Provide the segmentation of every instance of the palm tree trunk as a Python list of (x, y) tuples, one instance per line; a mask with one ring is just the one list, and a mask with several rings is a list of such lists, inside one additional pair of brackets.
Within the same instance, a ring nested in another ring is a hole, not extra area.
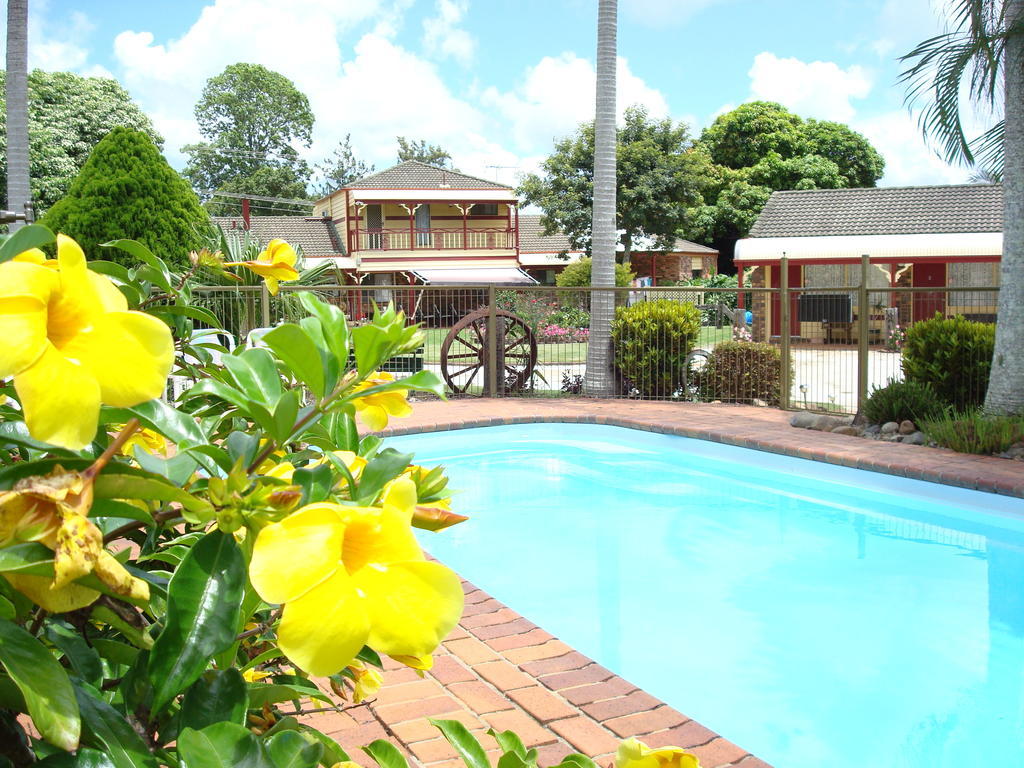
[(584, 392), (593, 396), (608, 396), (614, 393), (613, 358), (611, 339), (611, 325), (615, 309), (614, 274), (616, 243), (616, 130), (617, 0), (598, 0), (598, 38), (596, 68), (596, 92), (594, 178), (592, 221), (592, 287), (605, 289), (591, 292), (591, 319)]
[(1004, 9), (1006, 26), (1010, 32), (1005, 49), (1005, 121), (1003, 186), (1004, 202), (1003, 225), (1003, 251), (1000, 270), (1000, 287), (995, 346), (990, 379), (984, 409), (990, 413), (1024, 414), (1024, 345), (1020, 342), (1024, 331), (1024, 0), (1007, 0)]
[[(23, 213), (25, 203), (31, 200), (29, 180), (29, 156), (27, 114), (27, 32), (28, 0), (8, 0), (7, 17), (6, 91), (7, 153), (7, 208), (17, 213)], [(22, 226), (23, 222), (15, 222), (9, 225), (11, 233)]]

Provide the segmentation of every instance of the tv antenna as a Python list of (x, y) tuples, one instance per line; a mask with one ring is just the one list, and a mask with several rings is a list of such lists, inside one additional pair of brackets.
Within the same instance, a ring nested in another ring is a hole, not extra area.
[(499, 170), (504, 169), (518, 169), (518, 166), (492, 165), (488, 165), (485, 167), (489, 168), (494, 169), (495, 173), (495, 181), (497, 184), (498, 180)]

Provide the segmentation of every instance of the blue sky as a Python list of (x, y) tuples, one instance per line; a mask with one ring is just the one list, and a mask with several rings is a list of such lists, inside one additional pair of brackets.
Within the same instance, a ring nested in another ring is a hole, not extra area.
[[(359, 155), (383, 168), (394, 160), (394, 135), (424, 138), (447, 147), (461, 169), (513, 183), (517, 175), (535, 168), (558, 138), (592, 115), (596, 0), (213, 0), (139, 3), (114, 0), (32, 0), (29, 56), (34, 66), (118, 77), (153, 119), (166, 138), (166, 152), (173, 165), (181, 166), (180, 146), (198, 138), (191, 111), (206, 79), (236, 61), (253, 61), (285, 73), (308, 95), (318, 119), (313, 147), (302, 150), (312, 162), (324, 156), (348, 132)], [(652, 113), (687, 121), (695, 134), (723, 111), (755, 97), (779, 101), (802, 115), (848, 122), (873, 140), (888, 162), (884, 184), (948, 183), (966, 180), (967, 170), (945, 166), (920, 139), (914, 116), (904, 107), (897, 57), (940, 29), (944, 0), (620, 0), (619, 106), (643, 102)]]

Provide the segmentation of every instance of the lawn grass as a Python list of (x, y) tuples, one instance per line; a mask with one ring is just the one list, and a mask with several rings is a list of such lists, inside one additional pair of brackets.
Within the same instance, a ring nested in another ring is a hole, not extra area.
[[(538, 344), (538, 363), (547, 365), (578, 364), (586, 362), (588, 343), (563, 343), (561, 344)], [(424, 356), (424, 363), (440, 364), (440, 354), (441, 346), (450, 329), (446, 328), (429, 328), (424, 330), (426, 336)], [(715, 343), (731, 339), (731, 327), (725, 326), (720, 328), (702, 326), (697, 346), (705, 348)]]

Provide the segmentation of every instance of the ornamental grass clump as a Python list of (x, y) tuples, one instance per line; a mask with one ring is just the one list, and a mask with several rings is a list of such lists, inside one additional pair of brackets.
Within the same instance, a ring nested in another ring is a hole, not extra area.
[[(436, 374), (422, 370), (398, 381), (381, 370), (390, 359), (421, 347), (424, 334), (390, 306), (351, 329), (341, 309), (303, 291), (301, 322), (280, 324), (262, 337), (262, 347), (237, 349), (216, 366), (192, 344), (195, 330), (218, 328), (218, 318), (193, 302), (189, 282), (136, 240), (108, 243), (136, 266), (95, 271), (74, 241), (31, 224), (0, 244), (0, 377), (0, 417), (0, 764), (7, 765), (195, 768), (208, 765), (308, 768), (354, 765), (345, 749), (304, 714), (344, 710), (374, 695), (384, 682), (382, 655), (422, 672), (431, 668), (434, 652), (462, 616), (463, 591), (456, 573), (424, 556), (412, 529), (439, 531), (467, 519), (452, 509), (444, 469), (412, 464), (413, 457), (359, 432), (360, 421), (374, 431), (409, 414), (409, 391), (445, 394)], [(435, 721), (442, 734), (482, 768), (488, 765), (484, 749), (460, 722)], [(505, 765), (537, 766), (513, 732), (493, 733)], [(680, 754), (631, 744), (620, 768), (680, 761)], [(381, 768), (408, 768), (400, 749), (384, 739), (362, 748)], [(172, 371), (193, 381), (175, 403), (160, 401)], [(562, 768), (597, 768), (590, 759), (578, 754), (563, 761)], [(279, 241), (265, 263), (276, 264), (291, 250)], [(56, 242), (57, 259), (49, 261), (41, 250)]]
[(943, 447), (949, 448), (957, 452), (986, 455), (1003, 453), (1015, 444), (1024, 442), (1024, 418), (1016, 416), (987, 415), (979, 411), (959, 412), (951, 409), (940, 416), (922, 421), (920, 426), (927, 439)]
[(909, 420), (919, 425), (923, 420), (941, 415), (944, 409), (943, 404), (930, 384), (916, 381), (890, 381), (886, 386), (873, 389), (864, 407), (864, 415), (869, 423), (880, 424)]

